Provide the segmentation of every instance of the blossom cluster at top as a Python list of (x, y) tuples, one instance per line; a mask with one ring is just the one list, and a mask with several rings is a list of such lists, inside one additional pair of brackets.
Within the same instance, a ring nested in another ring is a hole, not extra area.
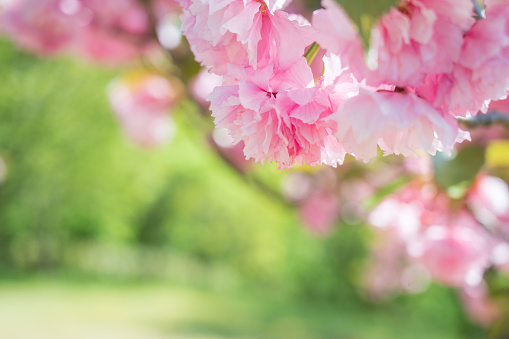
[[(412, 155), (419, 149), (434, 155), (437, 151), (450, 152), (455, 144), (469, 138), (469, 134), (458, 128), (457, 116), (463, 117), (485, 112), (490, 101), (505, 98), (509, 87), (509, 2), (505, 0), (486, 0), (485, 17), (475, 16), (472, 0), (404, 0), (381, 17), (372, 31), (371, 43), (366, 58), (361, 38), (355, 26), (342, 8), (331, 0), (322, 0), (322, 8), (313, 13), (311, 22), (300, 15), (287, 13), (289, 1), (273, 0), (180, 0), (184, 33), (197, 60), (211, 72), (223, 77), (223, 83), (208, 97), (216, 126), (227, 129), (236, 142), (244, 141), (244, 155), (259, 162), (276, 161), (282, 169), (296, 163), (337, 165), (342, 163), (347, 153), (366, 161), (376, 155), (378, 147), (388, 154)], [(321, 76), (315, 76), (304, 55), (314, 41), (326, 50)]]

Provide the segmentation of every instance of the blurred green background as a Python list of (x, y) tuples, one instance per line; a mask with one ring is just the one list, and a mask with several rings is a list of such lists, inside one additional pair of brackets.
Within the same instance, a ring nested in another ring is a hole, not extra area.
[[(174, 114), (178, 129), (175, 138), (169, 145), (153, 150), (139, 148), (126, 139), (110, 110), (105, 87), (120, 71), (92, 66), (66, 59), (39, 59), (17, 50), (8, 42), (0, 40), (0, 155), (6, 163), (8, 173), (0, 188), (0, 339), (58, 338), (270, 338), (483, 338), (483, 331), (468, 322), (453, 290), (434, 285), (424, 294), (401, 297), (378, 306), (364, 301), (356, 288), (357, 274), (365, 258), (364, 244), (370, 235), (363, 226), (341, 225), (328, 237), (315, 237), (303, 227), (294, 208), (262, 192), (242, 179), (213, 153), (188, 118), (195, 106), (183, 102)], [(256, 169), (261, 178), (277, 189), (283, 173), (270, 166)]]

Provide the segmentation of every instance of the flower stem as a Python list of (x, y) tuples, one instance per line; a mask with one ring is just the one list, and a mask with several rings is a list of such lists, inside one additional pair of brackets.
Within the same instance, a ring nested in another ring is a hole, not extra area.
[(320, 45), (315, 42), (313, 42), (313, 43), (309, 48), (304, 55), (304, 56), (307, 60), (307, 64), (310, 65), (320, 49)]

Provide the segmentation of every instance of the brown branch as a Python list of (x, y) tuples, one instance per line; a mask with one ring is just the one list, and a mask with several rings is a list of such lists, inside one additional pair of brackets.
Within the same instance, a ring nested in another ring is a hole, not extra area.
[(502, 114), (498, 112), (492, 112), (485, 114), (478, 114), (475, 116), (467, 118), (458, 117), (457, 119), (459, 123), (465, 127), (470, 128), (485, 127), (499, 124), (509, 129), (509, 115), (505, 114)]

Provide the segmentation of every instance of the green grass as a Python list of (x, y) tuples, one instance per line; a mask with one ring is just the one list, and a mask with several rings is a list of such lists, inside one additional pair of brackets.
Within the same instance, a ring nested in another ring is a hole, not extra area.
[[(374, 339), (481, 338), (480, 334), (462, 332), (453, 326), (455, 319), (438, 319), (417, 317), (420, 306), (416, 304), (413, 311), (394, 305), (384, 308), (370, 306), (296, 302), (251, 291), (222, 291), (158, 282), (121, 282), (40, 277), (7, 279), (0, 281), (0, 326), (3, 339), (16, 339), (37, 338), (46, 339), (81, 338), (114, 339), (205, 338), (316, 339), (340, 338), (351, 339)], [(438, 289), (432, 293), (443, 298), (450, 298), (443, 290)]]

